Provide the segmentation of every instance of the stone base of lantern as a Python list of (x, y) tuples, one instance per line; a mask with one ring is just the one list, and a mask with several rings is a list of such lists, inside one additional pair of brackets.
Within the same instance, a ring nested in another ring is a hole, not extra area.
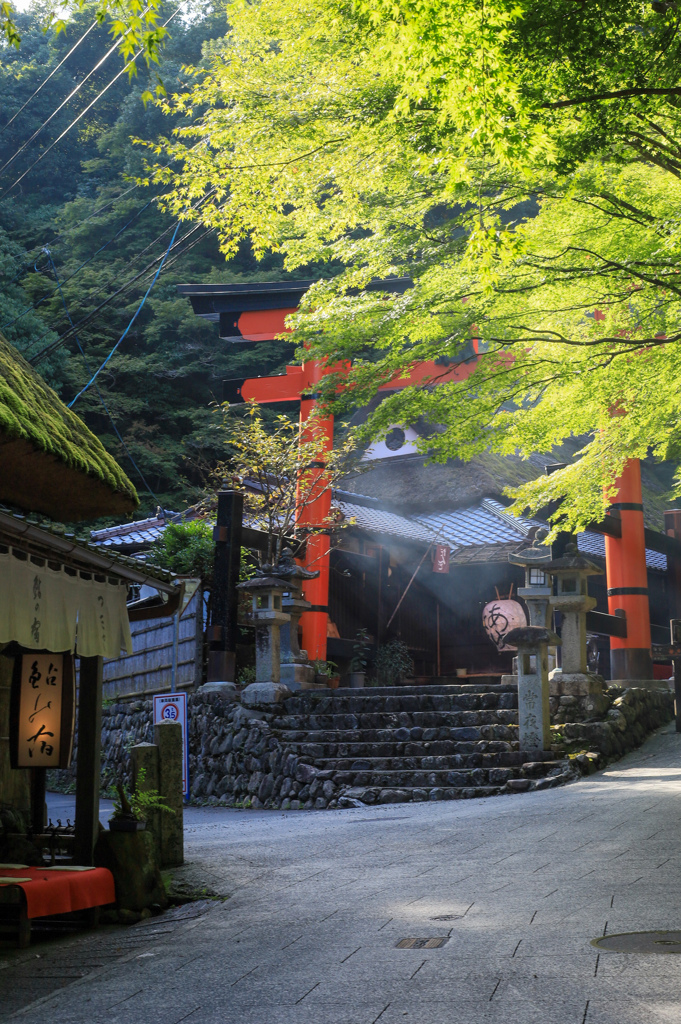
[(606, 685), (603, 677), (594, 673), (566, 673), (557, 668), (549, 673), (549, 691), (551, 696), (578, 696), (598, 695), (602, 694)]
[(318, 688), (315, 679), (316, 674), (313, 666), (306, 663), (282, 663), (280, 667), (280, 681), (292, 691), (306, 690)]
[(280, 704), (291, 696), (291, 692), (285, 684), (271, 682), (255, 682), (245, 687), (241, 695), (242, 706), (255, 708), (261, 707), (268, 708)]
[(660, 690), (666, 691), (674, 689), (674, 682), (673, 677), (669, 679), (613, 679), (609, 680), (607, 685), (620, 687), (623, 689), (629, 689), (633, 688), (659, 691)]
[(238, 689), (234, 682), (224, 681), (212, 681), (204, 684), (198, 688), (197, 692), (204, 693), (219, 693), (227, 699), (236, 699), (238, 694)]

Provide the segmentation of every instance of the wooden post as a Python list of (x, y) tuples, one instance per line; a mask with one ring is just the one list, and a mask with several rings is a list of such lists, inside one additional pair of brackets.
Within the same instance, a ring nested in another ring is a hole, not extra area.
[[(243, 496), (233, 491), (221, 491), (218, 495), (217, 522), (214, 530), (215, 550), (211, 621), (209, 632), (209, 651), (207, 677), (207, 683), (235, 683), (238, 600), (236, 588), (240, 569), (243, 503)], [(179, 617), (177, 627), (179, 631)]]
[(31, 792), (31, 826), (33, 831), (38, 834), (43, 832), (45, 827), (45, 808), (46, 786), (46, 768), (30, 768), (31, 782), (30, 781)]
[(103, 661), (101, 656), (80, 658), (80, 676), (78, 700), (78, 742), (76, 780), (76, 814), (74, 859), (77, 864), (88, 865), (93, 864), (93, 852), (99, 831), (99, 810), (101, 747)]

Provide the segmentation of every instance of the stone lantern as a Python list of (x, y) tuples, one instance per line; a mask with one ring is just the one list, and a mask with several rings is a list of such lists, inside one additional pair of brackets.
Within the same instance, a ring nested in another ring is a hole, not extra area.
[(242, 694), (242, 704), (277, 703), (289, 694), (288, 687), (281, 685), (280, 672), (280, 628), (290, 621), (290, 617), (282, 608), (283, 597), (287, 589), (287, 585), (283, 580), (272, 577), (260, 577), (238, 585), (238, 589), (248, 591), (252, 596), (252, 612), (255, 629), (256, 669), (256, 681), (245, 688)]
[(281, 658), (280, 681), (292, 691), (316, 688), (314, 667), (309, 664), (307, 652), (299, 648), (298, 628), (301, 615), (312, 608), (311, 603), (304, 599), (302, 592), (302, 581), (319, 577), (319, 571), (308, 570), (296, 564), (292, 550), (285, 548), (277, 565), (271, 570), (271, 575), (282, 579), (286, 586), (282, 601), (282, 610), (289, 615), (289, 621), (282, 626), (280, 632)]
[(551, 742), (550, 725), (548, 662), (548, 647), (562, 643), (560, 638), (550, 630), (542, 626), (532, 625), (511, 630), (507, 635), (507, 642), (518, 649), (518, 705), (519, 747), (521, 751), (548, 750)]
[(561, 637), (562, 641), (562, 666), (553, 670), (550, 675), (550, 689), (553, 696), (583, 696), (603, 693), (604, 681), (602, 677), (588, 671), (587, 658), (586, 613), (595, 607), (597, 601), (588, 595), (587, 583), (589, 576), (603, 573), (602, 569), (579, 554), (576, 543), (572, 542), (567, 545), (564, 557), (551, 561), (546, 569), (556, 580), (556, 593), (550, 599), (551, 608), (562, 613)]
[(518, 596), (523, 598), (527, 606), (529, 614), (529, 625), (549, 629), (552, 611), (550, 604), (552, 593), (552, 583), (551, 576), (547, 569), (552, 560), (552, 550), (544, 542), (548, 534), (547, 530), (537, 529), (531, 546), (509, 554), (509, 563), (525, 567), (525, 586), (517, 589)]

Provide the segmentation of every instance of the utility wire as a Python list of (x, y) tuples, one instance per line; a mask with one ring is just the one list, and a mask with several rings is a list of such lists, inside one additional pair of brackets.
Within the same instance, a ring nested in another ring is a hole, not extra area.
[[(114, 299), (142, 277), (164, 257), (160, 256), (150, 262), (137, 274), (132, 277), (88, 314), (78, 322), (77, 327), (82, 327), (92, 319), (106, 306)], [(45, 356), (49, 354), (71, 335), (73, 331), (69, 329), (34, 355), (27, 356), (28, 361), (34, 366)], [(177, 248), (203, 225), (197, 224), (173, 245), (173, 249)], [(180, 252), (176, 257), (177, 259), (213, 229), (209, 229), (193, 244)], [(196, 204), (195, 209), (210, 196), (210, 192)], [(47, 336), (48, 332), (39, 339), (38, 343)], [(179, 219), (171, 228), (179, 226)], [(135, 257), (129, 263), (133, 263), (139, 257)], [(174, 259), (168, 266), (175, 262)], [(167, 229), (162, 234), (166, 233)]]
[[(29, 312), (36, 309), (45, 301), (53, 296), (57, 290), (61, 291), (61, 286), (71, 280), (100, 253), (110, 245), (154, 202), (155, 196), (139, 210), (134, 215), (123, 227), (85, 261), (70, 275), (61, 282), (57, 281), (57, 288), (46, 294), (36, 303), (27, 307), (12, 320), (1, 325), (0, 330), (4, 330), (14, 324)], [(56, 277), (56, 270), (52, 261), (50, 250), (44, 246), (41, 251), (48, 254), (49, 260)]]
[(147, 298), (151, 291), (163, 268), (166, 259), (172, 247), (180, 225), (179, 220), (167, 249), (153, 278), (135, 313), (123, 333), (101, 365), (85, 386), (72, 400), (68, 405), (68, 408), (72, 408), (75, 403), (95, 381), (100, 372), (105, 368), (132, 327), (143, 307)]
[[(117, 437), (130, 461), (137, 472), (145, 487), (157, 504), (159, 500), (151, 488), (120, 433), (112, 415), (96, 382), (95, 389), (100, 400), (102, 406), (107, 415)], [(62, 286), (49, 248), (45, 247), (43, 251), (47, 256), (53, 271), (66, 316), (73, 327), (73, 322), (62, 290)], [(91, 375), (92, 371), (80, 340), (74, 328), (76, 342), (83, 359), (87, 373)]]
[[(144, 51), (141, 47), (134, 56), (90, 103), (67, 127), (9, 187), (0, 194), (0, 201), (8, 195), (23, 179), (37, 165), (98, 101), (133, 64)], [(185, 1), (183, 1), (166, 21), (163, 27), (167, 26), (179, 12)], [(111, 49), (106, 56), (108, 57), (112, 51)], [(1, 172), (7, 164), (0, 168)], [(118, 47), (116, 43), (113, 48)]]
[(6, 131), (13, 122), (22, 112), (69, 58), (92, 30), (97, 26), (98, 22), (95, 20), (81, 37), (77, 41), (61, 61), (55, 67), (34, 91), (6, 124), (0, 130), (0, 136)]
[(70, 93), (62, 102), (19, 148), (0, 168), (0, 173), (13, 163), (16, 159), (44, 129), (82, 87), (88, 80), (109, 58), (117, 49), (119, 44), (117, 40), (112, 46), (94, 67)]

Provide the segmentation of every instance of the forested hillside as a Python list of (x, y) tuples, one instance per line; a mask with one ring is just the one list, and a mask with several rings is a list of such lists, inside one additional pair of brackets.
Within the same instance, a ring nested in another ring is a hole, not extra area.
[[(141, 60), (136, 78), (123, 73), (104, 94), (100, 93), (124, 67), (117, 51), (89, 75), (112, 45), (105, 29), (94, 27), (43, 88), (19, 110), (93, 23), (91, 11), (78, 14), (63, 34), (43, 33), (40, 7), (18, 18), (22, 39), (20, 50), (4, 46), (0, 52), (0, 329), (69, 403), (108, 355), (132, 317), (174, 235), (175, 223), (154, 201), (161, 189), (134, 185), (144, 166), (145, 150), (132, 138), (154, 139), (171, 131), (173, 123), (141, 95), (156, 88), (159, 76), (169, 94), (183, 87), (182, 65), (200, 63), (203, 44), (225, 34), (228, 27), (220, 5), (186, 3), (168, 27), (170, 34), (160, 65), (149, 71)], [(258, 263), (246, 249), (226, 265), (211, 232), (189, 223), (181, 224), (162, 273), (133, 328), (96, 382), (73, 406), (129, 473), (141, 496), (140, 514), (152, 513), (157, 503), (176, 510), (196, 496), (219, 445), (210, 403), (221, 398), (221, 379), (278, 370), (290, 356), (293, 348), (284, 342), (235, 347), (219, 341), (216, 329), (194, 317), (188, 303), (176, 296), (176, 283), (282, 278), (281, 262), (274, 258)], [(54, 111), (84, 79), (81, 89), (52, 117)], [(177, 9), (169, 4), (163, 21)]]

